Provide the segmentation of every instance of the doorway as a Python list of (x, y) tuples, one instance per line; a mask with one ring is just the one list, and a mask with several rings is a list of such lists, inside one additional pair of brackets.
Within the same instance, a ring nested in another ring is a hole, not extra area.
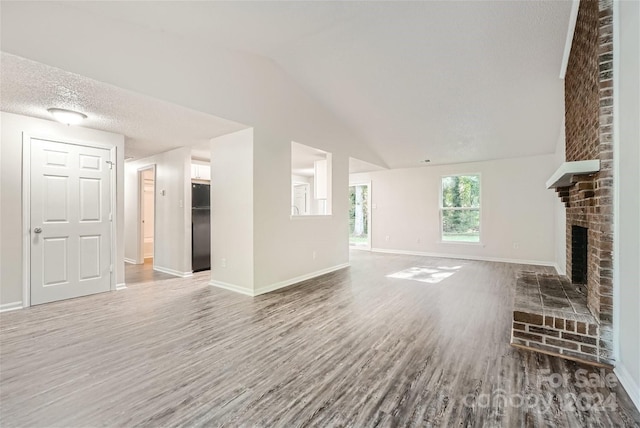
[(357, 184), (353, 184), (349, 186), (349, 242), (350, 248), (356, 249), (371, 250), (371, 245), (370, 229), (371, 225), (370, 204), (370, 183), (361, 183)]
[(155, 165), (151, 165), (138, 170), (139, 190), (139, 204), (140, 208), (139, 227), (140, 232), (137, 264), (147, 264), (154, 265), (155, 245), (155, 207), (156, 203), (155, 196), (155, 186), (156, 176)]
[(293, 182), (292, 203), (292, 211), (291, 215), (306, 215), (310, 214), (310, 209), (309, 205), (310, 199), (310, 183)]

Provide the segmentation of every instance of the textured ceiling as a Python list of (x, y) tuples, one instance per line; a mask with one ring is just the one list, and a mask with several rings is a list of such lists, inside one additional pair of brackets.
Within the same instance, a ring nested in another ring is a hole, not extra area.
[(201, 149), (212, 138), (248, 127), (247, 126), (145, 96), (10, 54), (2, 53), (0, 59), (0, 110), (8, 112), (52, 120), (47, 108), (53, 107), (69, 109), (85, 113), (88, 117), (81, 125), (90, 128), (125, 134), (125, 156), (139, 158), (183, 146), (195, 146)]
[(552, 153), (561, 127), (563, 112), (563, 84), (559, 77), (571, 6), (571, 1), (494, 1), (270, 2), (63, 2), (63, 6), (111, 20), (115, 33), (123, 20), (136, 26), (147, 36), (160, 40), (168, 35), (187, 44), (217, 46), (269, 57), (317, 100), (334, 113), (391, 167), (420, 166), (423, 159), (431, 159), (431, 164), (454, 163)]

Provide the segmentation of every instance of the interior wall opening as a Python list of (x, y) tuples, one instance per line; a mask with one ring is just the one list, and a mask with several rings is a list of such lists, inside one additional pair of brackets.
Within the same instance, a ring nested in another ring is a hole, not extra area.
[(332, 154), (319, 149), (292, 142), (291, 149), (291, 216), (331, 215), (332, 203), (331, 187), (332, 181)]

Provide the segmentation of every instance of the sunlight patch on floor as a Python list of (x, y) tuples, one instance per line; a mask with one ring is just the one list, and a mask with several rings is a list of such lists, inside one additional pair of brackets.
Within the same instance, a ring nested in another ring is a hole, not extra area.
[(454, 266), (452, 267), (412, 267), (386, 276), (389, 278), (404, 279), (434, 284), (439, 282), (453, 275), (456, 271), (463, 266)]

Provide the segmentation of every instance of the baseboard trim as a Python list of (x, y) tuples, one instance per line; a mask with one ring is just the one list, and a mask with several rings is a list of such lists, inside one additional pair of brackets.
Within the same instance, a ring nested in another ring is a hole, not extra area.
[(253, 297), (254, 295), (253, 291), (244, 287), (241, 287), (237, 285), (224, 282), (215, 280), (210, 280), (209, 285), (229, 291), (231, 291), (248, 296)]
[(116, 285), (116, 291), (127, 289), (126, 283), (119, 283), (117, 284)]
[(264, 294), (270, 292), (293, 285), (298, 283), (304, 281), (320, 276), (339, 270), (349, 267), (351, 263), (344, 263), (323, 269), (307, 274), (296, 277), (283, 281), (266, 286), (255, 289), (254, 294), (255, 296)]
[(251, 290), (247, 288), (217, 280), (210, 280), (209, 285), (230, 291), (233, 291), (245, 295), (253, 297), (271, 292), (283, 288), (320, 276), (349, 267), (351, 263), (346, 263), (337, 265), (293, 278), (266, 286)]
[(459, 255), (444, 253), (434, 253), (399, 250), (392, 249), (372, 248), (371, 251), (377, 253), (382, 253), (403, 255), (424, 256), (429, 257), (444, 258), (468, 260), (485, 261), (506, 263), (517, 264), (521, 264), (541, 266), (556, 267), (555, 262), (551, 262), (532, 260), (500, 258), (479, 256), (467, 255)]
[(23, 309), (23, 305), (21, 300), (17, 302), (13, 302), (4, 304), (0, 304), (0, 313)]
[(128, 258), (124, 258), (124, 262), (130, 264), (135, 264), (133, 265), (137, 264), (136, 260)]
[(185, 278), (193, 276), (193, 272), (191, 271), (186, 272), (182, 272), (172, 269), (159, 266), (155, 266), (154, 265), (153, 270), (182, 278)]
[(614, 369), (614, 372), (623, 387), (630, 397), (632, 401), (638, 410), (640, 410), (640, 386), (634, 380), (624, 365), (618, 363)]

